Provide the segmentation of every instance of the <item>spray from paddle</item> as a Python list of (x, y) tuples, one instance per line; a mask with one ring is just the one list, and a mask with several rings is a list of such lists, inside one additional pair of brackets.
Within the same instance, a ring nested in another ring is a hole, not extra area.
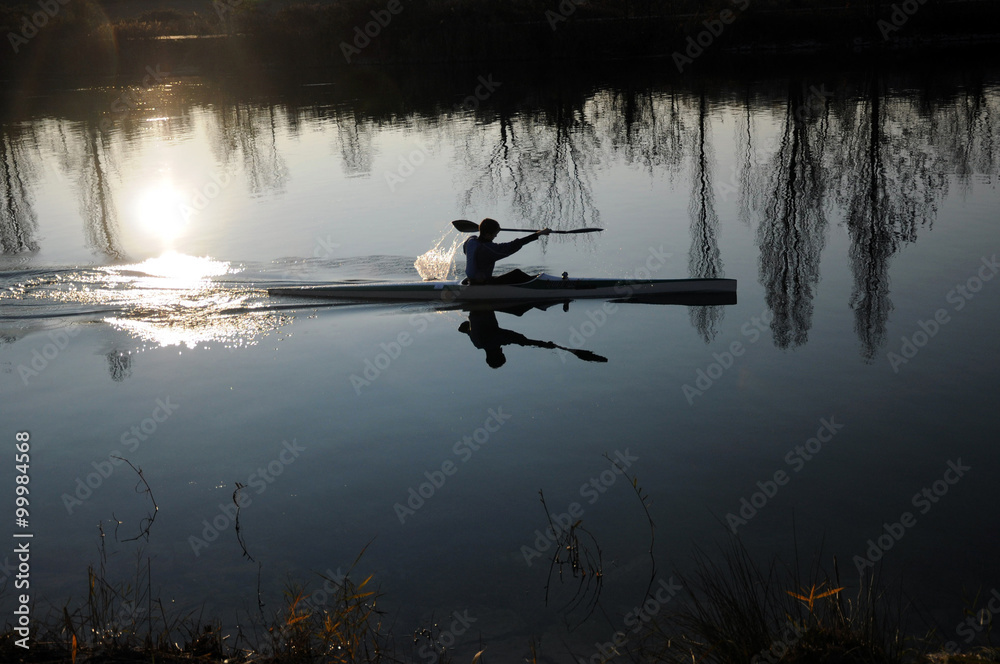
[(414, 266), (424, 281), (448, 280), (454, 277), (454, 256), (460, 246), (468, 236), (458, 233), (453, 229), (449, 229), (436, 243), (432, 249), (417, 257)]

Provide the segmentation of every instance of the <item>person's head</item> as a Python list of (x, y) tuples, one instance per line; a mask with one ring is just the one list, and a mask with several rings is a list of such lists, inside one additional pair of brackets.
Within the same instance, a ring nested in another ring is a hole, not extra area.
[(484, 218), (482, 222), (479, 225), (479, 234), (482, 239), (489, 241), (495, 238), (498, 234), (500, 230), (500, 226), (498, 222), (491, 218)]
[(486, 359), (487, 363), (490, 367), (495, 369), (499, 368), (505, 364), (506, 358), (500, 345), (495, 347), (486, 348)]

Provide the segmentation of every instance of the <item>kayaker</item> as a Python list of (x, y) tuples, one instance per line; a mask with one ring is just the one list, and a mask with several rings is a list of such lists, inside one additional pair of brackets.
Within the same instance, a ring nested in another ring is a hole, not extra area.
[(505, 243), (497, 243), (493, 242), (500, 230), (500, 225), (495, 219), (485, 218), (479, 225), (479, 235), (470, 237), (463, 245), (463, 251), (467, 258), (466, 275), (471, 284), (505, 284), (522, 283), (531, 279), (531, 276), (518, 269), (513, 270), (498, 277), (493, 277), (493, 270), (496, 262), (513, 254), (527, 244), (552, 231), (547, 228), (536, 232), (528, 236)]

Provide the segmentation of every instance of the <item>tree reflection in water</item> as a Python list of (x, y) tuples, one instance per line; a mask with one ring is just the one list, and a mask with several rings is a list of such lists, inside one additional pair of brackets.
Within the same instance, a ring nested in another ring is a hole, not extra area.
[[(290, 177), (281, 139), (326, 133), (346, 177), (371, 176), (382, 130), (410, 132), (437, 155), (446, 156), (454, 177), (456, 217), (482, 209), (538, 227), (559, 229), (605, 225), (594, 188), (605, 170), (619, 163), (669, 183), (689, 176), (687, 199), (690, 235), (688, 265), (690, 277), (725, 277), (720, 232), (729, 208), (756, 233), (758, 276), (774, 319), (772, 333), (776, 347), (793, 348), (807, 343), (831, 221), (842, 219), (850, 240), (848, 255), (854, 286), (849, 300), (862, 357), (871, 362), (884, 345), (891, 304), (890, 264), (893, 256), (932, 224), (951, 181), (967, 192), (974, 182), (992, 182), (998, 169), (996, 141), (999, 95), (988, 74), (966, 71), (960, 76), (911, 78), (906, 72), (872, 69), (804, 80), (760, 77), (685, 79), (664, 84), (662, 76), (625, 76), (610, 82), (530, 80), (509, 84), (472, 112), (455, 112), (452, 91), (398, 81), (364, 97), (362, 85), (323, 89), (322, 105), (301, 88), (269, 96), (281, 101), (261, 102), (256, 90), (222, 90), (196, 85), (180, 97), (152, 88), (143, 92), (157, 103), (136, 106), (107, 133), (97, 129), (116, 91), (93, 107), (63, 103), (26, 117), (5, 117), (0, 136), (0, 250), (7, 256), (39, 249), (39, 221), (32, 193), (44, 170), (43, 153), (76, 189), (88, 247), (114, 261), (124, 258), (118, 219), (121, 174), (131, 168), (154, 115), (171, 117), (168, 132), (189, 132), (202, 121), (214, 156), (254, 194), (284, 195)], [(707, 344), (716, 338), (723, 315), (720, 307), (691, 308), (691, 321)], [(716, 145), (717, 130), (733, 122), (732, 157)], [(838, 81), (827, 95), (823, 81)], [(730, 163), (725, 173), (715, 173), (719, 163)]]
[(0, 130), (0, 200), (0, 254), (14, 254), (37, 251), (38, 243), (35, 237), (37, 230), (37, 217), (30, 189), (30, 183), (36, 176), (34, 165), (36, 163), (25, 155), (31, 135), (3, 126)]
[(819, 264), (826, 237), (827, 225), (824, 209), (828, 178), (825, 172), (824, 157), (827, 141), (825, 100), (814, 92), (807, 94), (802, 83), (793, 80), (789, 85), (787, 103), (777, 151), (759, 173), (763, 183), (754, 188), (759, 194), (753, 197), (759, 217), (757, 240), (759, 251), (759, 276), (765, 288), (765, 300), (773, 315), (771, 327), (775, 345), (780, 348), (795, 347), (806, 343), (812, 317), (815, 291), (820, 275)]
[[(722, 259), (718, 244), (719, 219), (715, 207), (715, 195), (712, 170), (714, 163), (709, 135), (706, 94), (703, 88), (699, 96), (697, 129), (693, 139), (692, 155), (692, 192), (689, 203), (689, 211), (691, 219), (691, 244), (689, 252), (689, 276), (693, 278), (718, 278), (723, 276)], [(723, 316), (723, 308), (719, 306), (689, 307), (691, 321), (707, 344), (717, 336), (719, 324)]]

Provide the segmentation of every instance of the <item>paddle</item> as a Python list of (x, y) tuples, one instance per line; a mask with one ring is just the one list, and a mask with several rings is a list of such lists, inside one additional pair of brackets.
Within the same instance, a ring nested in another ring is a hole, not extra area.
[[(479, 232), (479, 225), (473, 221), (467, 220), (453, 220), (452, 225), (461, 232), (470, 233)], [(604, 231), (600, 228), (582, 228), (584, 229), (566, 230), (564, 231), (554, 230), (550, 232), (554, 234), (567, 234), (586, 233)], [(522, 232), (535, 233), (537, 229), (521, 229), (501, 228), (501, 231)]]
[(587, 350), (581, 349), (573, 349), (564, 347), (553, 343), (552, 346), (554, 347), (570, 353), (582, 360), (593, 362), (608, 362), (608, 358)]

